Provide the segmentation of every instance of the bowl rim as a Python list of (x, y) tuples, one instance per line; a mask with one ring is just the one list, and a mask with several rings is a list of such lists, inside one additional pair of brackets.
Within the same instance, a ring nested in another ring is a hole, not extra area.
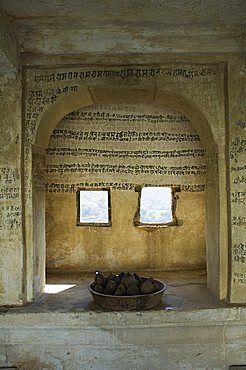
[[(166, 289), (166, 284), (161, 281), (157, 279), (152, 279), (163, 286), (162, 287), (161, 289), (157, 291), (152, 293), (148, 293), (135, 295), (112, 295), (100, 293), (93, 290), (92, 287), (91, 287), (94, 282), (94, 279), (88, 286), (88, 288), (92, 295), (94, 294), (98, 296), (105, 297), (109, 297), (114, 299), (125, 298), (139, 298), (144, 297), (157, 295), (164, 292)], [(147, 277), (139, 276), (142, 278), (146, 278)]]

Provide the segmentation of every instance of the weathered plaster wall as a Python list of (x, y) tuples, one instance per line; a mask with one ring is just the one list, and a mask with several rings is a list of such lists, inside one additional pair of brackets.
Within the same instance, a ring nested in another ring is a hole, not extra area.
[[(65, 117), (56, 127), (52, 134), (46, 154), (46, 217), (47, 237), (46, 241), (47, 259), (47, 267), (51, 269), (79, 269), (88, 271), (103, 270), (116, 270), (198, 268), (205, 268), (205, 196), (206, 170), (205, 151), (197, 133), (188, 118), (171, 109), (159, 106), (137, 105), (97, 105), (73, 112)], [(184, 225), (166, 228), (141, 228), (134, 226), (133, 220), (138, 204), (138, 195), (134, 190), (135, 185), (144, 185), (181, 186), (177, 211), (177, 216)], [(110, 228), (76, 226), (76, 189), (82, 186), (96, 187), (111, 186), (111, 201), (112, 224)]]
[(246, 302), (246, 211), (245, 213), (246, 205), (246, 146), (246, 72), (245, 57), (235, 63), (231, 63), (229, 67), (229, 79), (228, 83), (229, 105), (229, 156), (230, 186), (231, 212), (231, 249), (230, 253), (231, 261), (231, 302)]
[[(113, 77), (112, 68), (106, 67), (103, 78), (95, 79), (93, 72), (88, 68), (74, 68), (74, 75), (68, 74), (68, 70), (33, 70), (28, 73), (27, 101), (26, 118), (24, 133), (25, 139), (25, 182), (25, 213), (21, 207), (21, 182), (20, 177), (22, 172), (21, 157), (21, 116), (20, 112), (21, 86), (20, 81), (1, 77), (1, 167), (1, 229), (1, 300), (3, 304), (21, 302), (23, 291), (23, 270), (25, 275), (25, 286), (27, 290), (27, 300), (32, 299), (34, 275), (33, 264), (34, 247), (33, 240), (33, 229), (37, 220), (33, 218), (32, 179), (32, 144), (38, 131), (37, 140), (41, 146), (48, 145), (48, 139), (54, 127), (64, 115), (84, 105), (108, 103), (119, 103), (123, 100), (127, 103), (146, 101), (158, 103), (161, 94), (157, 90), (162, 88), (194, 103), (203, 113), (209, 123), (218, 146), (218, 167), (215, 153), (208, 156), (207, 167), (208, 172), (207, 185), (211, 196), (207, 197), (207, 205), (210, 209), (207, 219), (207, 225), (212, 231), (207, 237), (207, 244), (211, 246), (208, 266), (213, 266), (210, 272), (210, 283), (214, 292), (219, 290), (222, 298), (227, 296), (227, 265), (228, 245), (229, 249), (232, 302), (245, 302), (245, 286), (244, 240), (245, 236), (243, 175), (244, 163), (243, 153), (244, 149), (245, 81), (245, 66), (239, 57), (210, 58), (218, 62), (228, 60), (228, 80), (223, 78), (224, 64), (212, 65), (210, 75), (206, 69), (205, 64), (179, 64), (176, 56), (176, 62), (162, 68), (166, 71), (158, 74), (156, 69), (144, 76), (141, 68), (135, 69), (131, 66), (128, 78), (119, 72), (123, 68), (118, 68)], [(227, 242), (227, 195), (225, 189), (230, 182), (231, 194), (231, 220), (232, 224), (231, 243)], [(226, 177), (225, 156), (230, 154), (231, 158)], [(63, 101), (68, 101), (70, 96), (74, 103), (70, 110)], [(104, 86), (111, 86), (111, 95), (104, 94)], [(26, 246), (24, 249), (22, 231), (24, 227), (26, 238)], [(201, 58), (208, 67), (210, 57)], [(224, 107), (228, 108), (228, 128), (226, 124), (226, 111)], [(229, 103), (224, 92), (228, 88)], [(186, 104), (181, 103), (182, 109), (186, 112)], [(43, 126), (38, 123), (43, 120), (47, 125)], [(85, 88), (85, 83), (90, 87), (90, 91)], [(231, 153), (229, 153), (229, 140), (231, 144)], [(190, 56), (187, 60), (194, 61)]]
[(1, 152), (0, 161), (0, 239), (0, 300), (1, 304), (21, 303), (23, 299), (23, 270), (24, 266), (23, 257), (24, 252), (23, 235), (22, 229), (23, 227), (21, 171), (22, 171), (21, 146), (22, 139), (21, 120), (21, 108), (22, 86), (20, 80), (13, 77), (4, 78), (0, 76), (0, 148)]
[(111, 198), (112, 216), (112, 226), (107, 228), (97, 227), (76, 227), (76, 194), (50, 194), (46, 197), (47, 245), (47, 267), (51, 269), (80, 269), (85, 271), (108, 270), (174, 269), (187, 268), (205, 268), (205, 234), (204, 230), (205, 218), (205, 197), (204, 193), (193, 194), (181, 193), (178, 206), (178, 214), (184, 223), (182, 227), (159, 228), (154, 230), (133, 227), (133, 218), (137, 208), (137, 194), (133, 191), (121, 191), (113, 190)]
[(44, 170), (45, 156), (44, 149), (37, 146), (33, 145), (32, 150), (33, 156), (32, 154), (33, 188), (33, 216), (35, 220), (38, 220), (33, 230), (33, 237), (34, 249), (33, 254), (34, 276), (34, 296), (36, 299), (40, 292), (44, 291), (45, 281), (45, 257), (46, 253), (45, 242), (45, 193), (43, 189), (45, 180), (44, 175)]
[(0, 75), (6, 74), (4, 75), (14, 74), (18, 71), (19, 67), (19, 52), (18, 43), (12, 28), (10, 27), (9, 20), (10, 17), (3, 13), (0, 7)]
[(136, 52), (146, 55), (152, 53), (159, 57), (159, 53), (200, 53), (220, 53), (239, 52), (246, 49), (241, 41), (243, 35), (245, 19), (245, 2), (241, 0), (236, 1), (220, 0), (217, 4), (212, 0), (202, 0), (198, 2), (194, 0), (167, 0), (163, 2), (159, 0), (124, 2), (117, 0), (105, 0), (99, 3), (89, 2), (80, 3), (75, 0), (69, 2), (69, 9), (66, 3), (51, 1), (45, 5), (36, 0), (32, 0), (32, 8), (27, 0), (11, 0), (2, 0), (1, 4), (5, 12), (14, 16), (13, 23), (17, 28), (17, 36), (27, 64), (46, 65), (50, 66), (50, 61), (55, 57), (63, 64), (67, 64), (69, 57), (78, 58), (78, 64), (86, 56), (92, 58), (97, 52), (108, 59), (110, 55), (130, 55), (129, 61)]
[(245, 342), (245, 327), (246, 323), (245, 308), (194, 310), (186, 312), (181, 312), (156, 310), (147, 312), (102, 312), (50, 313), (6, 314), (1, 316), (0, 347), (0, 366), (16, 366), (21, 370), (39, 370), (43, 369), (60, 370), (129, 370), (172, 370), (178, 370), (182, 369), (193, 370), (203, 369), (210, 370), (228, 370), (230, 365), (245, 365), (246, 361)]
[(31, 154), (32, 154), (30, 144), (34, 142), (40, 146), (47, 147), (51, 133), (59, 121), (67, 114), (81, 107), (96, 104), (148, 104), (167, 105), (179, 110), (191, 120), (203, 142), (207, 155), (207, 189), (210, 195), (206, 197), (207, 216), (207, 240), (208, 282), (209, 288), (217, 295), (219, 291), (221, 299), (227, 295), (227, 253), (220, 255), (227, 247), (227, 227), (225, 165), (225, 135), (224, 112), (224, 64), (211, 65), (175, 64), (171, 63), (160, 67), (108, 67), (78, 68), (58, 70), (28, 70), (26, 76), (26, 120), (25, 143), (25, 169), (27, 254), (27, 270), (31, 280), (33, 245), (33, 231), (37, 220), (32, 217), (33, 207), (31, 183), (32, 174), (30, 166)]

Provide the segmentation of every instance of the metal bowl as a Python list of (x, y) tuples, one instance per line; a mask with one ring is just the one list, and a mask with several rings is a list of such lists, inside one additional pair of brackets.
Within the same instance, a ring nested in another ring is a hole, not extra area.
[[(159, 305), (162, 299), (163, 294), (166, 289), (166, 284), (158, 280), (153, 280), (159, 285), (159, 290), (153, 293), (148, 294), (130, 295), (118, 296), (102, 294), (94, 291), (92, 287), (94, 282), (91, 282), (88, 288), (96, 304), (106, 309), (111, 310), (115, 310), (119, 311), (126, 310), (146, 310), (150, 309)], [(142, 277), (140, 278), (147, 279)]]

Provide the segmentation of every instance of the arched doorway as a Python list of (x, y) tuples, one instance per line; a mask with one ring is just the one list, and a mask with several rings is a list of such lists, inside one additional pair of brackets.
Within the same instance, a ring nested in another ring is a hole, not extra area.
[[(217, 296), (221, 298), (226, 298), (227, 276), (227, 254), (224, 242), (227, 234), (226, 229), (226, 224), (222, 222), (226, 214), (226, 206), (221, 200), (224, 195), (220, 192), (221, 180), (218, 174), (218, 148), (213, 137), (212, 130), (204, 116), (194, 104), (180, 96), (165, 91), (143, 88), (94, 88), (89, 90), (86, 88), (59, 100), (49, 109), (42, 116), (38, 126), (33, 152), (35, 154), (41, 153), (48, 144), (50, 135), (57, 124), (65, 115), (79, 108), (94, 104), (117, 103), (132, 104), (153, 103), (171, 107), (188, 117), (194, 126), (201, 139), (206, 151), (207, 176), (206, 189), (206, 234), (208, 286), (211, 291)], [(33, 230), (40, 230), (35, 236), (35, 231), (33, 244), (35, 260), (34, 273), (36, 284), (34, 281), (34, 296), (40, 292), (44, 283), (44, 252), (45, 248), (44, 243), (44, 194), (39, 193), (34, 190), (33, 195), (33, 222), (34, 220)]]

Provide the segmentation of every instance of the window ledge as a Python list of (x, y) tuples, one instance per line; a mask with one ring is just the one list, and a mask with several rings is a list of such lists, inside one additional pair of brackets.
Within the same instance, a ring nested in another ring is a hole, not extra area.
[(134, 226), (141, 228), (148, 229), (155, 229), (164, 228), (177, 227), (177, 226), (179, 227), (183, 225), (183, 221), (181, 220), (176, 220), (176, 221), (171, 223), (165, 224), (144, 224), (137, 221), (134, 221)]

